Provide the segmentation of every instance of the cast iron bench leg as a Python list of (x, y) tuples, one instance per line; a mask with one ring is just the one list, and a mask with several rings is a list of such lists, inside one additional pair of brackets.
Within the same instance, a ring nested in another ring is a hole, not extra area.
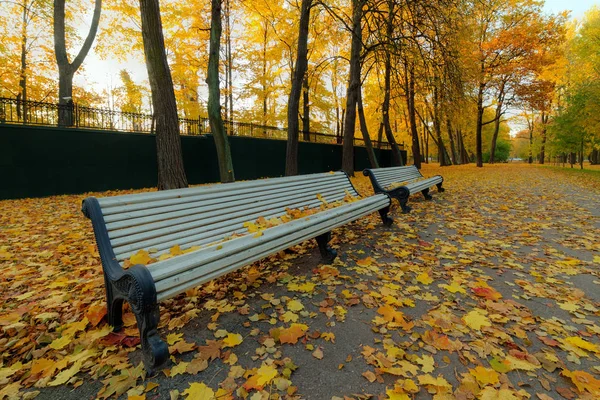
[(144, 266), (136, 265), (123, 272), (119, 279), (111, 280), (105, 276), (107, 283), (108, 318), (110, 324), (114, 326), (114, 331), (119, 331), (123, 327), (122, 316), (123, 301), (128, 301), (135, 316), (139, 330), (145, 367), (150, 373), (169, 360), (169, 352), (166, 343), (161, 340), (157, 330), (160, 317), (154, 282), (148, 270)]
[(412, 209), (411, 207), (407, 205), (408, 199), (408, 197), (404, 198), (398, 198), (403, 213), (406, 214), (410, 213), (411, 209)]
[(445, 190), (446, 189), (442, 187), (443, 182), (439, 182), (441, 183), (436, 184), (438, 192), (444, 192)]
[(404, 187), (400, 187), (389, 191), (388, 193), (391, 197), (395, 198), (399, 201), (402, 211), (405, 215), (411, 211), (411, 207), (407, 205), (408, 200), (410, 195), (408, 188)]
[(384, 226), (388, 227), (392, 225), (393, 223), (393, 219), (387, 215), (390, 209), (390, 206), (389, 206), (385, 208), (380, 210), (379, 211)]
[(422, 193), (425, 199), (428, 200), (432, 200), (432, 196), (429, 193), (429, 188), (422, 190)]
[(321, 255), (322, 259), (328, 263), (330, 263), (337, 257), (337, 252), (331, 248), (328, 244), (331, 239), (331, 231), (323, 234), (316, 237), (316, 239)]

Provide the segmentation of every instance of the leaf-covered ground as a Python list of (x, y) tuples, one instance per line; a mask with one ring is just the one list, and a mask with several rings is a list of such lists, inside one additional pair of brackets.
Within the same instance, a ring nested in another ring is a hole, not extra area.
[[(161, 337), (168, 341), (173, 363), (155, 376), (146, 376), (142, 366), (134, 315), (125, 313), (126, 330), (114, 334), (106, 323), (101, 269), (90, 225), (79, 210), (83, 195), (0, 202), (0, 398), (129, 398), (133, 399), (288, 398), (329, 399), (333, 398), (452, 399), (600, 399), (600, 206), (600, 174), (522, 165), (497, 165), (477, 169), (472, 166), (442, 168), (424, 166), (424, 175), (443, 174), (447, 192), (435, 193), (433, 202), (416, 195), (411, 199), (412, 213), (403, 216), (396, 207), (392, 228), (383, 228), (377, 214), (335, 231), (334, 244), (341, 256), (331, 265), (320, 265), (315, 243), (310, 241), (161, 304)], [(353, 180), (363, 193), (371, 192), (367, 179), (359, 176)]]

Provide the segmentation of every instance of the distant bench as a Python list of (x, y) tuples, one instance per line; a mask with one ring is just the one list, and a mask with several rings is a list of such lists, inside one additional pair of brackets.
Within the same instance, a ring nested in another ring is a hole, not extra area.
[[(123, 327), (122, 312), (123, 301), (128, 301), (135, 315), (140, 333), (144, 362), (147, 369), (152, 370), (164, 363), (169, 357), (168, 346), (160, 339), (157, 329), (159, 321), (159, 302), (265, 257), (315, 237), (322, 256), (330, 263), (337, 255), (328, 245), (331, 230), (378, 210), (385, 224), (390, 225), (392, 221), (387, 215), (391, 201), (390, 197), (383, 193), (361, 199), (345, 172), (326, 173), (242, 182), (102, 198), (89, 197), (83, 201), (82, 212), (91, 219), (103, 267), (107, 297), (109, 323), (117, 331)], [(145, 265), (136, 264), (124, 269), (123, 264), (129, 264), (131, 257), (141, 254), (159, 261)], [(171, 250), (175, 246), (179, 246), (175, 256)], [(331, 209), (325, 205), (340, 203)]]
[(433, 199), (429, 192), (432, 186), (436, 185), (439, 193), (446, 190), (442, 187), (443, 177), (438, 175), (425, 179), (418, 169), (414, 166), (368, 169), (363, 170), (364, 175), (370, 178), (375, 193), (386, 193), (398, 200), (401, 206), (403, 213), (408, 213), (412, 209), (407, 204), (410, 195), (420, 191), (427, 200)]

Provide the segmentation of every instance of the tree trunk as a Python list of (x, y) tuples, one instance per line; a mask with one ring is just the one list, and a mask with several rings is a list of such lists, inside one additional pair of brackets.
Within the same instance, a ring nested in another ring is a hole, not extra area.
[[(58, 113), (59, 117), (58, 122), (58, 126), (67, 127), (73, 126), (74, 123), (73, 118), (73, 100), (71, 96), (72, 92), (72, 88), (73, 74), (69, 67), (63, 68), (59, 67), (59, 97)], [(71, 94), (68, 96), (65, 94)]]
[(409, 73), (406, 77), (407, 81), (407, 108), (410, 124), (410, 128), (412, 140), (412, 144), (413, 162), (417, 169), (421, 169), (421, 158), (419, 141), (416, 121), (415, 98), (415, 88), (414, 65), (411, 64)]
[(490, 154), (489, 163), (492, 164), (495, 162), (495, 154), (498, 136), (499, 135), (500, 125), (501, 121), (500, 120), (502, 113), (502, 109), (505, 96), (505, 87), (506, 83), (505, 80), (502, 80), (499, 90), (496, 108), (495, 112), (494, 125), (494, 130), (490, 150)]
[(450, 155), (451, 157), (451, 161), (454, 165), (458, 164), (457, 160), (455, 143), (454, 136), (451, 123), (450, 118), (446, 117), (446, 123), (447, 131), (450, 143), (451, 154)]
[(344, 126), (343, 121), (345, 120), (346, 110), (345, 108), (342, 108), (341, 122), (340, 125), (340, 133), (337, 139), (337, 144), (341, 144), (343, 143), (344, 131)]
[(540, 153), (539, 165), (540, 164), (544, 164), (545, 160), (545, 147), (547, 139), (547, 125), (549, 117), (546, 112), (542, 111), (541, 118), (542, 126), (542, 130), (541, 134), (542, 138)]
[(533, 137), (534, 125), (533, 116), (532, 119), (529, 129), (529, 146), (528, 163), (531, 164), (533, 163)]
[(340, 141), (341, 135), (341, 130), (340, 115), (340, 111), (339, 106), (336, 106), (336, 143), (341, 143), (341, 139)]
[(362, 89), (359, 89), (358, 106), (358, 110), (360, 126), (367, 153), (371, 167), (372, 168), (379, 168), (379, 166), (372, 144), (368, 130), (364, 113), (362, 97)]
[(229, 100), (229, 105), (228, 110), (229, 114), (227, 118), (230, 122), (234, 120), (233, 111), (233, 83), (232, 76), (233, 62), (231, 48), (231, 11), (230, 0), (225, 0), (226, 24), (226, 47), (227, 69), (227, 74), (226, 78), (227, 82), (228, 90), (225, 102), (227, 103)]
[[(267, 63), (267, 55), (268, 33), (268, 29), (269, 25), (265, 19), (263, 27), (262, 60), (262, 72), (261, 83), (263, 108), (262, 123), (263, 127), (267, 125), (268, 109), (268, 88), (266, 83)], [(266, 129), (263, 132), (266, 137)]]
[[(88, 53), (94, 41), (97, 32), (101, 11), (102, 0), (95, 0), (95, 5), (90, 29), (82, 47), (77, 55), (70, 64), (66, 50), (65, 29), (65, 0), (54, 0), (53, 15), (54, 43), (55, 55), (59, 72), (59, 126), (70, 126), (72, 123), (72, 113), (68, 112), (70, 107), (65, 107), (66, 104), (72, 102), (72, 82), (74, 74), (80, 67)], [(61, 105), (63, 111), (61, 112)]]
[[(394, 166), (403, 166), (405, 163), (400, 152), (391, 127), (389, 112), (390, 107), (391, 87), (391, 55), (389, 51), (385, 51), (384, 97), (382, 107), (382, 123), (387, 140), (391, 147)], [(386, 33), (388, 38), (391, 38), (393, 33), (393, 3), (389, 2), (387, 4), (391, 7), (386, 26)], [(406, 70), (406, 64), (405, 66), (405, 72)], [(406, 89), (408, 92), (408, 87)]]
[(424, 152), (426, 160), (426, 163), (429, 164), (429, 135), (426, 135), (424, 131), (424, 136), (425, 136), (424, 140), (425, 144), (425, 150)]
[(480, 83), (478, 88), (477, 105), (477, 110), (476, 133), (476, 167), (483, 167), (482, 146), (482, 138), (483, 116), (484, 112), (483, 101), (483, 95), (486, 84)]
[(23, 6), (21, 38), (21, 59), (20, 74), (19, 85), (21, 89), (20, 97), (21, 103), (21, 107), (19, 107), (19, 103), (17, 103), (17, 114), (21, 113), (23, 123), (26, 124), (28, 119), (27, 106), (27, 57), (27, 27), (28, 5), (26, 0), (24, 0)]
[(177, 110), (172, 78), (169, 68), (165, 51), (159, 5), (158, 0), (140, 0), (140, 8), (142, 27), (142, 33), (145, 56), (152, 96), (152, 101), (156, 123), (156, 137), (158, 176), (158, 189), (163, 190), (187, 187), (187, 183), (182, 156)]
[(460, 163), (462, 164), (466, 164), (470, 163), (470, 160), (468, 154), (464, 145), (464, 140), (462, 132), (463, 131), (459, 129), (457, 132), (457, 138), (459, 143)]
[(360, 56), (362, 48), (362, 28), (361, 24), (363, 12), (362, 8), (365, 0), (352, 0), (352, 8), (353, 12), (352, 21), (352, 34), (350, 60), (350, 67), (346, 101), (346, 113), (344, 121), (344, 135), (342, 155), (342, 169), (350, 176), (354, 176), (354, 139), (356, 119), (356, 106), (361, 84), (361, 63)]
[(291, 89), (288, 101), (287, 119), (288, 121), (288, 136), (286, 154), (286, 165), (285, 172), (286, 176), (294, 175), (298, 175), (298, 143), (299, 119), (298, 115), (302, 83), (307, 69), (308, 39), (310, 12), (312, 4), (312, 0), (302, 0), (298, 39), (297, 55), (295, 67), (293, 73)]
[(441, 132), (441, 126), (440, 115), (441, 113), (439, 103), (439, 90), (437, 84), (434, 88), (433, 105), (433, 120), (434, 130), (436, 134), (436, 143), (438, 147), (438, 161), (441, 166), (448, 166), (450, 162), (442, 137)]
[(306, 75), (303, 81), (303, 115), (302, 119), (303, 125), (303, 136), (305, 141), (310, 141), (310, 118), (309, 91), (308, 78)]
[(584, 140), (583, 136), (581, 140), (580, 151), (580, 157), (579, 155), (580, 161), (580, 169), (583, 169), (584, 161)]
[(231, 152), (221, 113), (219, 75), (219, 66), (220, 40), (222, 31), (221, 18), (221, 0), (211, 0), (211, 20), (210, 41), (209, 58), (207, 76), (207, 82), (209, 91), (208, 102), (208, 111), (209, 121), (217, 152), (220, 178), (221, 182), (233, 182), (235, 179)]

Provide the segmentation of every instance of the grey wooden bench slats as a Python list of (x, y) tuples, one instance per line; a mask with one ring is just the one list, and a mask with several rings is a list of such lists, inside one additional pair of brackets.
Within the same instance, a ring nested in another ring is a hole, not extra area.
[[(169, 298), (222, 275), (311, 238), (316, 238), (322, 256), (330, 262), (336, 255), (328, 246), (331, 230), (378, 210), (386, 226), (393, 221), (387, 216), (391, 200), (388, 194), (383, 193), (321, 210), (313, 214), (268, 228), (262, 227), (260, 234), (250, 233), (244, 223), (254, 223), (261, 216), (267, 220), (287, 214), (287, 209), (318, 209), (324, 202), (331, 203), (342, 200), (348, 195), (360, 197), (345, 173), (336, 172), (223, 184), (156, 192), (150, 192), (97, 199), (93, 197), (84, 200), (82, 210), (87, 217), (91, 219), (103, 266), (107, 296), (109, 322), (117, 330), (122, 329), (122, 305), (124, 300), (130, 304), (138, 322), (145, 366), (151, 370), (168, 360), (168, 349), (157, 333), (159, 314), (158, 302)], [(123, 263), (141, 250), (148, 250), (152, 258), (168, 253), (175, 244), (184, 250), (194, 246), (200, 248), (146, 265), (135, 265), (123, 270)]]
[[(163, 300), (213, 279), (214, 270), (220, 266), (219, 275), (229, 272), (263, 258), (265, 253), (272, 254), (287, 248), (294, 244), (330, 231), (334, 227), (342, 225), (356, 219), (355, 215), (367, 215), (387, 206), (386, 198), (380, 197), (372, 197), (363, 201), (347, 204), (304, 218), (286, 223), (263, 231), (261, 236), (246, 235), (242, 237), (220, 243), (216, 243), (205, 249), (155, 263), (147, 266), (155, 282), (158, 300)], [(306, 225), (307, 219), (312, 220), (310, 226)]]
[[(155, 248), (160, 251), (177, 244), (184, 244), (181, 240), (185, 239), (185, 244), (193, 245), (194, 239), (206, 241), (220, 240), (229, 233), (239, 233), (240, 229), (244, 230), (242, 224), (252, 218), (256, 219), (261, 216), (271, 218), (285, 214), (285, 208), (318, 207), (322, 202), (315, 197), (315, 190), (328, 202), (342, 200), (348, 187), (334, 186), (333, 188), (315, 187), (308, 191), (296, 194), (288, 194), (283, 198), (266, 194), (262, 197), (260, 202), (251, 202), (238, 200), (226, 201), (220, 204), (184, 210), (186, 215), (181, 216), (180, 212), (174, 213), (163, 213), (155, 215), (152, 219), (145, 217), (129, 224), (128, 228), (112, 230), (111, 224), (106, 224), (113, 248), (119, 261), (123, 261), (141, 249)], [(231, 232), (226, 230), (220, 233), (214, 232), (214, 225), (219, 225), (222, 229), (224, 224), (231, 227)]]
[(435, 185), (440, 193), (446, 190), (442, 187), (443, 181), (443, 177), (438, 175), (425, 179), (418, 169), (414, 166), (410, 166), (372, 169), (364, 169), (363, 174), (369, 177), (375, 193), (386, 193), (398, 200), (404, 213), (410, 212), (411, 208), (407, 203), (410, 195), (419, 192), (421, 192), (426, 200), (431, 200), (432, 196), (429, 193), (430, 188)]

